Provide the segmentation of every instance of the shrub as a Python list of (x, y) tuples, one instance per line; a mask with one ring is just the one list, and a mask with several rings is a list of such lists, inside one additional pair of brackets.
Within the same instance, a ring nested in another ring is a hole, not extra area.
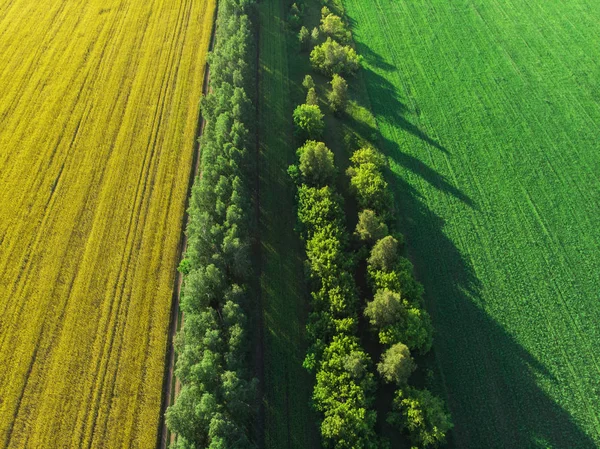
[(355, 232), (355, 234), (360, 240), (370, 244), (372, 244), (376, 241), (380, 240), (388, 234), (388, 228), (386, 224), (381, 221), (375, 212), (369, 209), (364, 209), (359, 213), (359, 217)]
[(347, 43), (350, 39), (350, 33), (347, 29), (341, 18), (338, 16), (330, 13), (323, 17), (322, 16), (321, 22), (320, 29), (327, 35), (341, 43)]
[(340, 74), (345, 74), (352, 75), (358, 70), (360, 63), (360, 59), (354, 49), (348, 46), (342, 45), (328, 37), (326, 41), (313, 49), (310, 55), (310, 60), (313, 67), (317, 70), (327, 75)]
[(319, 187), (331, 182), (335, 174), (334, 156), (330, 149), (326, 147), (324, 143), (310, 140), (297, 150), (297, 154), (299, 158), (299, 167), (303, 177), (305, 184), (313, 186)]
[(417, 445), (424, 448), (431, 447), (436, 447), (445, 441), (446, 434), (453, 426), (449, 413), (447, 412), (443, 401), (426, 390), (420, 390), (413, 388), (407, 388), (403, 390), (397, 390), (393, 405), (394, 411), (389, 415), (388, 422), (396, 425), (409, 431), (409, 438)]
[(370, 268), (387, 272), (393, 271), (399, 256), (398, 251), (398, 241), (392, 236), (389, 235), (376, 242), (372, 249), (368, 262)]
[(302, 26), (298, 34), (298, 38), (300, 43), (301, 50), (307, 50), (310, 44), (310, 33), (306, 27)]
[(303, 139), (315, 139), (321, 137), (324, 130), (324, 117), (318, 105), (301, 104), (295, 109), (293, 114), (293, 118), (296, 130), (296, 134)]
[(302, 83), (303, 87), (307, 89), (308, 90), (315, 87), (314, 81), (312, 77), (312, 76), (307, 74), (304, 78)]
[(377, 370), (385, 381), (389, 383), (394, 383), (399, 386), (405, 386), (412, 372), (416, 369), (416, 365), (410, 355), (409, 348), (402, 343), (396, 343), (385, 351), (380, 362), (377, 366)]
[(318, 105), (318, 97), (316, 91), (314, 87), (312, 87), (308, 90), (306, 100), (306, 104), (311, 105)]
[(334, 113), (339, 113), (344, 111), (346, 107), (347, 101), (347, 91), (348, 87), (347, 83), (340, 75), (334, 74), (331, 83), (332, 89), (328, 96), (329, 104)]

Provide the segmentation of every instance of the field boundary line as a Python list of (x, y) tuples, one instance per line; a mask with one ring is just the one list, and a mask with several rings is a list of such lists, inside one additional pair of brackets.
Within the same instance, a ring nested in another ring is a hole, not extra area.
[[(175, 361), (174, 339), (184, 320), (183, 313), (180, 317), (180, 304), (181, 290), (183, 278), (182, 273), (177, 270), (175, 279), (171, 309), (171, 316), (167, 341), (166, 361), (163, 382), (163, 387), (157, 438), (157, 449), (167, 449), (169, 444), (173, 442), (174, 437), (167, 428), (166, 417), (166, 410), (173, 402), (180, 388), (179, 381), (174, 377)], [(184, 217), (181, 232), (178, 260), (181, 260), (187, 249), (187, 238), (186, 231), (189, 218), (188, 210), (193, 186), (197, 177), (202, 175), (200, 168), (201, 156), (200, 139), (206, 122), (200, 110), (195, 134), (196, 138), (192, 167), (189, 178), (184, 213)], [(208, 52), (212, 51), (214, 46), (218, 5), (216, 0), (212, 21), (212, 29)], [(208, 60), (205, 64), (202, 92), (202, 98), (208, 93), (210, 70)]]

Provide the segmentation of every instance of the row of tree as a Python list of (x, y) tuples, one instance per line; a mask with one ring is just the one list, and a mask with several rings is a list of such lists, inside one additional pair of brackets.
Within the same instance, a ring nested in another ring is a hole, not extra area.
[[(299, 164), (290, 167), (290, 174), (298, 185), (298, 213), (302, 236), (305, 240), (312, 290), (312, 311), (308, 326), (308, 332), (312, 345), (305, 362), (307, 367), (316, 371), (315, 406), (324, 416), (321, 429), (328, 447), (369, 448), (381, 445), (373, 430), (376, 414), (371, 408), (376, 383), (370, 371), (371, 359), (361, 348), (357, 333), (356, 323), (361, 311), (382, 344), (382, 355), (377, 367), (381, 381), (394, 384), (396, 391), (388, 421), (400, 429), (405, 429), (413, 443), (420, 447), (435, 447), (443, 441), (452, 424), (443, 401), (427, 391), (409, 387), (409, 377), (417, 369), (411, 351), (423, 354), (430, 350), (432, 343), (432, 328), (429, 316), (424, 308), (422, 287), (414, 278), (410, 262), (401, 256), (402, 234), (391, 232), (394, 222), (393, 198), (383, 173), (387, 160), (371, 146), (354, 151), (348, 173), (350, 180), (350, 191), (354, 196), (360, 211), (354, 237), (359, 249), (356, 254), (350, 252), (341, 204), (342, 200), (332, 187), (336, 172), (332, 154), (321, 141), (309, 140), (298, 150)], [(346, 110), (348, 84), (342, 76), (353, 75), (359, 68), (361, 59), (352, 46), (352, 36), (343, 17), (343, 8), (336, 3), (338, 15), (332, 13), (327, 6), (322, 7), (320, 27), (310, 31), (303, 25), (298, 34), (301, 52), (311, 49), (310, 61), (314, 70), (331, 77), (331, 89), (326, 96), (333, 114), (339, 115)], [(323, 135), (325, 125), (312, 78), (308, 74), (302, 84), (307, 90), (306, 102), (296, 108), (293, 115), (297, 135), (302, 139), (318, 139)], [(372, 299), (361, 305), (354, 278), (356, 258), (367, 258), (366, 283), (372, 291)], [(293, 4), (290, 14), (295, 18), (292, 27), (299, 27), (304, 13), (304, 4)], [(345, 413), (339, 413), (341, 401)]]
[(367, 353), (362, 349), (357, 335), (358, 327), (359, 297), (353, 275), (354, 263), (348, 246), (350, 237), (346, 229), (342, 200), (334, 186), (336, 171), (332, 152), (321, 142), (309, 140), (298, 151), (298, 164), (291, 166), (289, 171), (298, 186), (298, 217), (300, 233), (305, 243), (312, 301), (307, 330), (310, 346), (304, 364), (306, 368), (315, 373), (316, 379), (313, 395), (314, 406), (322, 414), (321, 431), (325, 447), (340, 449), (363, 448), (375, 448), (377, 440), (374, 429), (377, 414), (372, 409), (375, 387), (372, 363)]
[[(324, 447), (338, 449), (379, 448), (379, 439), (374, 430), (377, 415), (373, 408), (376, 385), (372, 361), (361, 345), (358, 333), (360, 301), (354, 277), (355, 261), (349, 246), (351, 237), (346, 228), (342, 196), (336, 191), (335, 182), (337, 173), (333, 153), (320, 139), (325, 129), (324, 115), (319, 106), (314, 81), (308, 74), (302, 83), (307, 90), (306, 102), (295, 109), (293, 116), (297, 138), (304, 143), (297, 151), (298, 163), (289, 167), (289, 173), (297, 186), (298, 227), (306, 248), (308, 278), (311, 290), (311, 310), (307, 326), (307, 333), (310, 346), (303, 365), (316, 375), (313, 393), (313, 405), (322, 417), (320, 427)], [(337, 113), (344, 111), (347, 95), (347, 83), (339, 74), (347, 66), (344, 61), (333, 62), (346, 55), (346, 50), (338, 51), (341, 45), (330, 37), (345, 38), (350, 34), (336, 28), (341, 19), (324, 8), (320, 27), (310, 32), (303, 26), (298, 34), (302, 50), (314, 45), (311, 58), (316, 69), (333, 76), (328, 101), (332, 110)], [(326, 41), (319, 45), (320, 36), (326, 36)], [(337, 53), (329, 55), (333, 44)], [(296, 14), (293, 4), (292, 15)]]
[(367, 282), (373, 293), (373, 297), (366, 305), (364, 313), (383, 348), (382, 356), (377, 368), (382, 380), (395, 385), (396, 391), (393, 401), (393, 412), (387, 417), (389, 422), (401, 429), (406, 429), (412, 442), (420, 447), (435, 447), (444, 441), (446, 432), (453, 426), (444, 402), (426, 390), (420, 390), (409, 386), (409, 377), (417, 368), (410, 351), (417, 351), (422, 354), (430, 350), (432, 343), (432, 328), (430, 319), (425, 309), (422, 296), (423, 288), (414, 278), (411, 263), (401, 255), (402, 235), (388, 232), (394, 222), (393, 197), (382, 173), (387, 161), (375, 148), (367, 147), (355, 151), (351, 158), (351, 165), (347, 171), (352, 192), (360, 209), (355, 235), (361, 246), (359, 253), (367, 257)]
[(209, 93), (202, 99), (201, 108), (205, 124), (200, 140), (201, 156), (200, 172), (192, 188), (187, 229), (188, 247), (180, 268), (184, 276), (180, 307), (186, 320), (175, 341), (177, 355), (176, 374), (181, 383), (181, 390), (166, 416), (169, 429), (177, 435), (176, 448), (242, 449), (255, 447), (250, 431), (255, 415), (257, 380), (252, 378), (249, 359), (248, 326), (248, 310), (253, 306), (248, 284), (251, 273), (250, 254), (252, 221), (249, 215), (252, 201), (249, 188), (254, 164), (249, 152), (251, 127), (255, 120), (250, 94), (254, 85), (252, 61), (254, 52), (253, 25), (249, 16), (253, 7), (253, 0), (219, 0), (214, 49), (209, 56), (210, 74)]

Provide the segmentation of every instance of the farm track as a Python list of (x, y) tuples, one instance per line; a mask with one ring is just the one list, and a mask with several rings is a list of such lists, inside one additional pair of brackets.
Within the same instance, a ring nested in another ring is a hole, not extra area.
[(0, 70), (0, 167), (0, 365), (9, 368), (0, 371), (0, 447), (45, 447), (98, 446), (156, 447), (169, 312), (187, 184), (184, 174), (190, 170), (205, 56), (212, 26), (213, 2), (178, 1), (176, 5), (156, 1), (144, 3), (90, 2), (81, 7), (51, 0), (34, 3), (16, 0), (0, 4), (0, 50), (6, 63)]
[(489, 447), (492, 441), (499, 447), (558, 447), (591, 448), (600, 445), (600, 411), (598, 407), (600, 360), (598, 356), (600, 309), (597, 305), (599, 249), (600, 161), (595, 133), (600, 121), (600, 100), (593, 75), (598, 69), (598, 4), (587, 0), (552, 2), (514, 0), (485, 2), (421, 0), (415, 3), (378, 0), (368, 6), (357, 0), (345, 0), (360, 53), (365, 56), (367, 86), (392, 169), (410, 251), (428, 293), (428, 304), (436, 330), (435, 349), (455, 423), (454, 440), (455, 447)]

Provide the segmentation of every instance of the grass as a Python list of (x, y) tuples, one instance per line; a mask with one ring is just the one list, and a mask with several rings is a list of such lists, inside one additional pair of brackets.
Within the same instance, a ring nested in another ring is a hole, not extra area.
[(446, 392), (455, 425), (450, 446), (463, 448), (480, 447), (591, 448), (600, 446), (600, 360), (597, 349), (600, 343), (598, 292), (600, 288), (599, 178), (600, 160), (596, 131), (600, 118), (597, 72), (600, 6), (590, 0), (555, 2), (513, 0), (498, 2), (419, 0), (414, 2), (345, 0), (359, 53), (365, 57), (365, 80), (382, 139), (379, 145), (391, 159), (394, 187), (409, 250), (426, 293), (436, 332), (434, 347), (442, 378), (437, 388)]
[(296, 219), (294, 208), (294, 187), (286, 171), (288, 166), (295, 162), (295, 144), (292, 134), (292, 114), (294, 103), (289, 99), (295, 84), (290, 78), (290, 57), (285, 20), (287, 13), (285, 2), (278, 0), (260, 0), (259, 5), (259, 116), (260, 230), (262, 261), (260, 282), (262, 294), (264, 333), (264, 447), (268, 449), (293, 448), (302, 449), (320, 447), (314, 417), (309, 405), (312, 389), (311, 376), (302, 366), (306, 348), (304, 329), (307, 313), (306, 290), (304, 286), (303, 255), (302, 246), (294, 230)]
[(198, 116), (198, 106), (215, 2), (91, 1), (83, 5), (55, 0), (32, 1), (17, 0), (0, 4), (0, 123), (0, 367), (0, 447), (156, 447), (169, 316), (185, 201)]

